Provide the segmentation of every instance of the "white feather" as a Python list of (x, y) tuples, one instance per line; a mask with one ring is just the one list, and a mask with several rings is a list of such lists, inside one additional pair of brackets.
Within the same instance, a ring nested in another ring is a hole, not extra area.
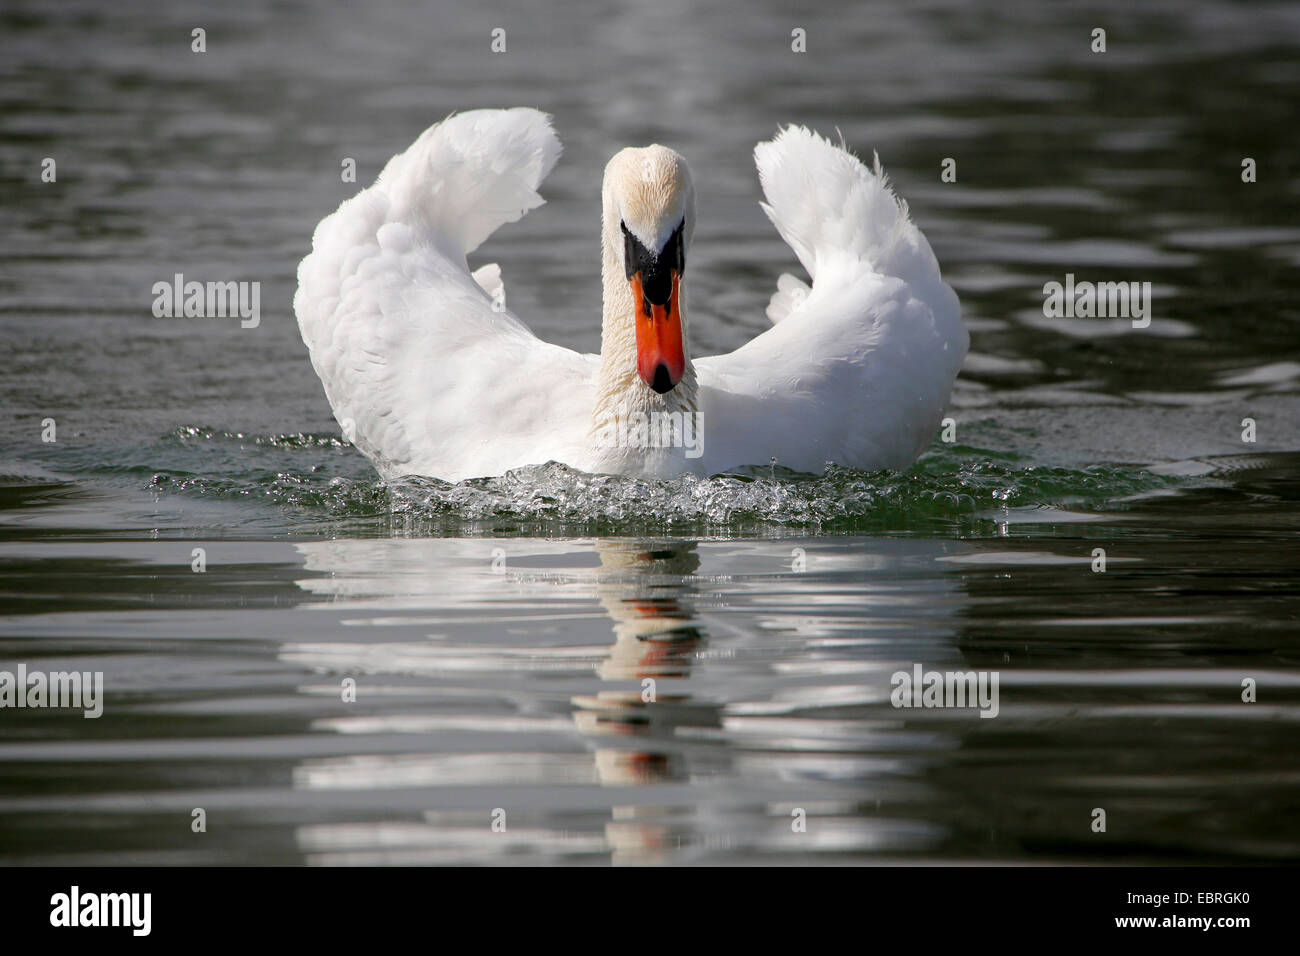
[(408, 150), (390, 160), (374, 185), (347, 201), (317, 226), (311, 253), (300, 263), (295, 307), (301, 331), (336, 417), (345, 432), (386, 477), (414, 473), (452, 479), (499, 473), (522, 464), (572, 456), (581, 451), (595, 359), (540, 341), (486, 290), (500, 281), (487, 269), (472, 277), (464, 258), (495, 229), (543, 203), (536, 190), (559, 156), (560, 145), (545, 115), (533, 110), (477, 111), (458, 114), (426, 131)]
[(783, 276), (768, 308), (774, 326), (731, 354), (697, 361), (710, 453), (718, 460), (744, 459), (761, 464), (760, 449), (795, 470), (820, 472), (827, 462), (868, 469), (907, 467), (934, 438), (969, 343), (956, 296), (940, 277), (938, 265), (927, 241), (908, 217), (907, 206), (893, 194), (877, 159), (871, 170), (844, 149), (802, 127), (790, 127), (754, 150), (766, 201), (762, 207), (813, 279), (811, 289), (791, 276)]

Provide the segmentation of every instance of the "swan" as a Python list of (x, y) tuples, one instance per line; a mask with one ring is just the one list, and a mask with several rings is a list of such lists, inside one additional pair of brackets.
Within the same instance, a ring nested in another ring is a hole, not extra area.
[(500, 268), (492, 263), (471, 271), (466, 258), (500, 227), (544, 203), (537, 191), (562, 150), (548, 115), (531, 108), (460, 112), (431, 127), (387, 163), (374, 184), (346, 201), (316, 226), (310, 253), (300, 262), (294, 306), (303, 340), (345, 437), (367, 456), (384, 479), (416, 475), (454, 482), (554, 461), (588, 472), (656, 477), (714, 473), (774, 461), (795, 471), (820, 473), (830, 463), (870, 470), (907, 468), (934, 438), (969, 343), (956, 295), (943, 281), (931, 247), (889, 185), (877, 159), (870, 168), (848, 151), (802, 126), (787, 126), (754, 150), (767, 215), (813, 282), (782, 274), (765, 312), (772, 325), (730, 354), (696, 358), (691, 352), (687, 288), (696, 211), (691, 175), (683, 156), (662, 145), (622, 149), (607, 163), (602, 184), (602, 327), (600, 355), (583, 354), (542, 341), (508, 308)]

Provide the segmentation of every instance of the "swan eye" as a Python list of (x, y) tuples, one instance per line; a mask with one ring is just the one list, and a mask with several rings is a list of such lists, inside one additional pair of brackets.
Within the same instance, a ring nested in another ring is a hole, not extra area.
[(684, 230), (685, 222), (684, 217), (670, 238), (666, 252), (671, 253), (673, 266), (679, 276), (684, 274)]
[(626, 226), (625, 222), (620, 221), (620, 226), (624, 239), (624, 261), (626, 277), (630, 280), (635, 273), (639, 271), (644, 261), (650, 258), (648, 253), (640, 242)]

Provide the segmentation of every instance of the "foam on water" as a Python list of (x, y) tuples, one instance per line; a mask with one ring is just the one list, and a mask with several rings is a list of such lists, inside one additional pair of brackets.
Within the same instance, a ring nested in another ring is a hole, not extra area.
[(243, 463), (237, 473), (215, 466), (153, 470), (147, 481), (157, 494), (259, 500), (295, 512), (298, 519), (382, 521), (385, 530), (413, 533), (591, 532), (636, 534), (664, 530), (702, 534), (778, 533), (783, 529), (842, 533), (869, 530), (938, 531), (995, 520), (1009, 509), (1095, 509), (1175, 485), (1180, 479), (1130, 465), (1101, 465), (1084, 468), (1054, 467), (1028, 462), (1013, 455), (965, 446), (937, 446), (907, 472), (867, 472), (833, 465), (822, 475), (799, 474), (774, 464), (705, 477), (685, 475), (665, 480), (591, 474), (554, 462), (514, 470), (503, 475), (453, 483), (417, 476), (386, 482), (375, 478), (362, 458), (336, 436), (302, 434), (259, 436), (188, 426), (173, 432), (156, 447), (158, 460), (175, 459), (180, 450), (191, 464), (234, 456)]

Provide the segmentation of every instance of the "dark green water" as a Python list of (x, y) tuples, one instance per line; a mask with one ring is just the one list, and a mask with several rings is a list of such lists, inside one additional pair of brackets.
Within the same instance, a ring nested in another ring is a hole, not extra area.
[[(0, 863), (1261, 862), (1300, 857), (1300, 515), (1300, 187), (1294, 120), (1300, 109), (1300, 6), (1285, 3), (909, 4), (898, 8), (698, 4), (416, 5), (14, 3), (0, 17), (0, 669), (103, 671), (105, 713), (0, 708)], [(692, 293), (701, 352), (732, 349), (760, 330), (776, 276), (795, 261), (762, 216), (749, 150), (783, 121), (805, 122), (879, 154), (961, 298), (973, 345), (952, 401), (957, 433), (905, 474), (792, 475), (761, 465), (743, 474), (657, 483), (584, 475), (551, 465), (455, 486), (421, 479), (382, 486), (335, 426), (291, 315), (294, 273), (316, 222), (358, 187), (339, 181), (340, 159), (354, 157), (364, 186), (387, 158), (452, 109), (532, 104), (553, 113), (567, 152), (543, 190), (549, 204), (490, 240), (480, 261), (502, 262), (516, 308), (542, 336), (585, 351), (598, 348), (598, 182), (607, 155), (627, 143), (668, 142), (690, 160), (700, 201)], [(152, 284), (174, 275), (262, 282), (262, 321), (153, 318)], [(1044, 317), (1042, 285), (1065, 278), (1152, 282), (1153, 323)], [(892, 674), (924, 669), (999, 674), (999, 714), (891, 706)], [(508, 29), (507, 53), (488, 53), (489, 30)], [(792, 28), (807, 30), (808, 53), (790, 53)], [(189, 51), (194, 26), (207, 29), (208, 52)], [(1094, 26), (1107, 29), (1107, 53), (1089, 51)], [(957, 160), (957, 182), (939, 181), (945, 157)], [(43, 158), (57, 160), (57, 182), (41, 182)], [(1256, 160), (1257, 182), (1241, 182), (1242, 158)]]

